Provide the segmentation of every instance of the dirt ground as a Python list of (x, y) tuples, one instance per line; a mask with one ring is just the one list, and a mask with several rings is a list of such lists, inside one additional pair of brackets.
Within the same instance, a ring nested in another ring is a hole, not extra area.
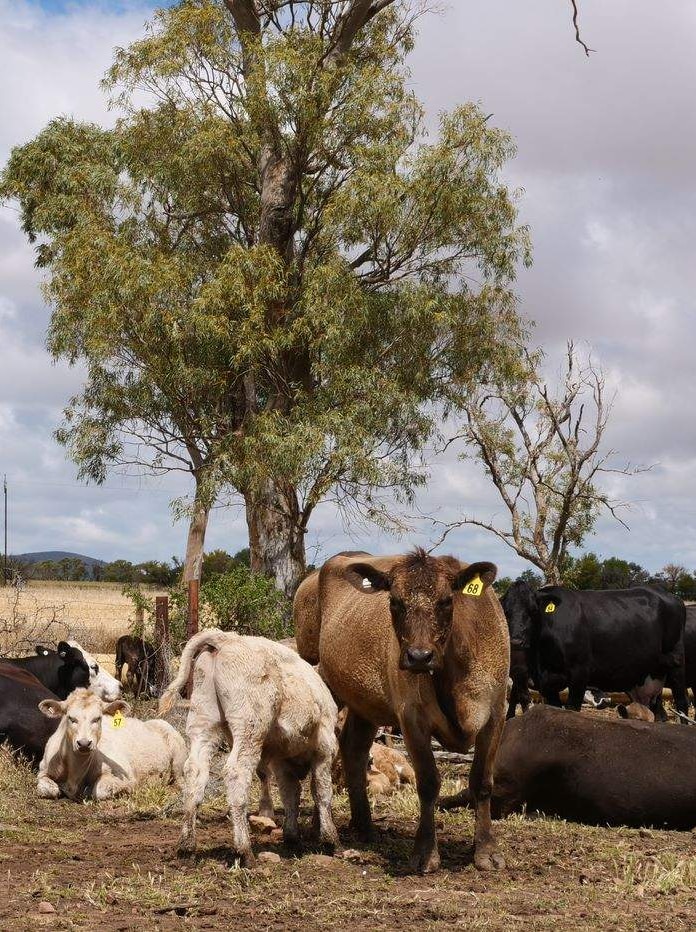
[[(252, 929), (351, 930), (397, 929), (412, 926), (425, 929), (556, 930), (675, 930), (696, 928), (696, 834), (578, 826), (555, 820), (514, 816), (496, 824), (508, 870), (484, 875), (473, 868), (471, 853), (473, 818), (467, 810), (438, 815), (442, 870), (425, 878), (406, 874), (406, 863), (416, 826), (417, 796), (408, 788), (375, 804), (377, 836), (373, 845), (359, 845), (349, 831), (346, 796), (336, 796), (335, 811), (342, 842), (350, 857), (327, 858), (308, 847), (300, 853), (286, 849), (276, 836), (257, 835), (255, 850), (280, 854), (278, 863), (263, 863), (251, 871), (240, 869), (229, 855), (230, 832), (218, 780), (211, 783), (214, 795), (204, 803), (199, 835), (198, 858), (180, 861), (174, 853), (179, 830), (179, 800), (176, 791), (155, 785), (142, 788), (131, 798), (107, 804), (44, 801), (34, 797), (34, 775), (0, 753), (0, 876), (4, 880), (0, 906), (0, 930), (119, 930)], [(451, 771), (443, 791), (456, 789)]]

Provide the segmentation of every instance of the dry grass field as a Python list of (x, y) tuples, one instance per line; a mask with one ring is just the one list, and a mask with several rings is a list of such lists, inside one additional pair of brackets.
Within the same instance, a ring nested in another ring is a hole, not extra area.
[[(127, 633), (135, 615), (134, 603), (122, 592), (123, 586), (119, 583), (69, 583), (32, 581), (19, 593), (11, 587), (0, 588), (0, 651), (17, 636), (32, 651), (34, 643), (53, 642), (68, 636), (77, 640), (93, 653), (106, 654), (113, 653), (116, 641), (120, 635)], [(159, 592), (153, 588), (145, 593), (153, 599)]]

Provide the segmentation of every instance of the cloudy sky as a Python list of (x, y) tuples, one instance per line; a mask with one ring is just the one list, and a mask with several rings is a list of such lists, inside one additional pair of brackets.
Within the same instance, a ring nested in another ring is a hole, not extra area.
[[(555, 0), (453, 0), (424, 20), (412, 63), (413, 83), (431, 114), (473, 98), (517, 139), (518, 155), (505, 172), (510, 184), (524, 189), (521, 211), (534, 236), (534, 266), (519, 273), (518, 290), (524, 312), (536, 321), (535, 338), (556, 361), (568, 337), (588, 344), (618, 392), (608, 442), (627, 461), (655, 465), (650, 473), (613, 483), (613, 494), (632, 503), (627, 530), (604, 519), (586, 545), (602, 555), (619, 554), (653, 569), (674, 561), (696, 569), (696, 273), (695, 112), (692, 89), (696, 86), (696, 3), (655, 4), (653, 0), (581, 0), (581, 22), (585, 40), (596, 52), (588, 59), (573, 40), (569, 1)], [(7, 472), (10, 495), (10, 551), (67, 549), (109, 559), (167, 558), (184, 550), (185, 527), (170, 520), (169, 499), (188, 490), (171, 478), (159, 481), (118, 476), (101, 489), (82, 485), (51, 436), (67, 397), (80, 385), (81, 371), (52, 363), (42, 346), (47, 319), (30, 250), (19, 231), (15, 209), (0, 210), (0, 472)], [(98, 85), (114, 47), (139, 36), (153, 3), (86, 0), (0, 0), (0, 160), (59, 113), (107, 123), (111, 118)], [(464, 511), (488, 520), (500, 510), (489, 485), (475, 466), (451, 457), (435, 466), (419, 507), (451, 518)], [(525, 565), (491, 536), (471, 528), (450, 535), (446, 548), (466, 559), (494, 559), (504, 574), (519, 571)], [(363, 528), (350, 537), (329, 507), (317, 513), (308, 543), (313, 558), (366, 540)], [(234, 551), (247, 543), (240, 509), (219, 509), (213, 515), (207, 545)], [(369, 549), (394, 550), (402, 545), (369, 534)]]

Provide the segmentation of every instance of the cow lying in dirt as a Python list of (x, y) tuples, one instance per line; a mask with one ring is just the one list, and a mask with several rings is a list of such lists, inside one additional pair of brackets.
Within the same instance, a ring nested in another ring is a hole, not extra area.
[(56, 799), (62, 795), (72, 799), (88, 796), (101, 800), (131, 791), (139, 784), (150, 778), (160, 778), (168, 782), (180, 782), (186, 753), (185, 742), (180, 734), (168, 723), (162, 720), (143, 721), (127, 716), (131, 708), (122, 700), (106, 703), (88, 689), (77, 689), (64, 701), (45, 699), (38, 705), (41, 712), (50, 719), (60, 719), (59, 727), (49, 739), (39, 768), (37, 791), (40, 797)]
[[(368, 795), (375, 797), (390, 794), (403, 785), (416, 785), (415, 772), (404, 754), (397, 749), (389, 747), (379, 742), (374, 742), (371, 747), (368, 762), (368, 766), (366, 775)], [(333, 768), (333, 781), (336, 786), (341, 787), (345, 786), (340, 757), (337, 757)]]
[[(537, 705), (524, 715), (507, 721), (499, 749), (492, 803), (493, 814), (497, 819), (524, 808), (581, 823), (604, 825), (650, 826), (689, 830), (696, 825), (696, 729), (581, 715), (547, 706)], [(469, 791), (465, 790), (455, 796), (442, 800), (440, 806), (445, 809), (469, 804)]]
[(196, 815), (209, 777), (210, 758), (224, 738), (232, 748), (224, 768), (235, 850), (247, 867), (254, 862), (247, 818), (249, 788), (257, 769), (272, 772), (279, 786), (285, 812), (284, 841), (290, 844), (299, 842), (298, 818), (302, 779), (311, 771), (311, 787), (320, 842), (332, 849), (339, 843), (331, 812), (332, 792), (331, 767), (338, 746), (335, 733), (337, 710), (333, 698), (318, 673), (289, 647), (258, 637), (250, 637), (209, 629), (191, 638), (183, 651), (179, 673), (160, 699), (160, 714), (166, 714), (194, 669), (194, 683), (186, 729), (192, 747), (185, 765), (184, 816), (179, 851), (184, 855), (194, 852)]

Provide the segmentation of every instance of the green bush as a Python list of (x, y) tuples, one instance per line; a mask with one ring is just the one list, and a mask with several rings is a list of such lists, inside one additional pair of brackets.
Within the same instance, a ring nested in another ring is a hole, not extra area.
[(202, 605), (209, 609), (206, 613), (215, 625), (225, 630), (277, 639), (292, 636), (291, 607), (290, 600), (276, 588), (272, 580), (253, 572), (247, 566), (237, 565), (227, 572), (214, 577), (203, 584), (200, 591)]

